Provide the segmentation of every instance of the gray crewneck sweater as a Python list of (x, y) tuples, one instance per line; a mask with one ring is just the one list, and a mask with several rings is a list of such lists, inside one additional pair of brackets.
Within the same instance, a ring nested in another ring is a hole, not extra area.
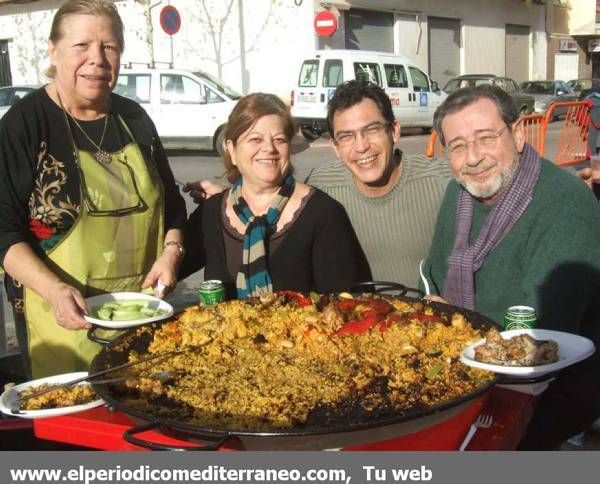
[(401, 174), (399, 180), (389, 193), (381, 197), (371, 198), (364, 196), (356, 189), (350, 172), (340, 160), (332, 162), (311, 172), (306, 182), (322, 190), (341, 203), (345, 208), (369, 262), (374, 280), (398, 282), (414, 288), (418, 287), (419, 275), (418, 268), (420, 260), (426, 258), (432, 240), (438, 212), (446, 187), (451, 176), (447, 161), (432, 159), (422, 156), (403, 156), (401, 163)]

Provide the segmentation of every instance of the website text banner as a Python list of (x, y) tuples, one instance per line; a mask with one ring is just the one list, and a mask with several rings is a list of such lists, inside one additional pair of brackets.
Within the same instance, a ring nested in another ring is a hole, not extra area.
[(216, 453), (193, 452), (131, 453), (93, 452), (0, 452), (0, 483), (5, 484), (30, 484), (75, 483), (79, 484), (114, 483), (227, 483), (303, 483), (310, 484), (425, 483), (498, 484), (532, 482), (542, 482), (546, 484), (563, 484), (567, 482), (597, 482), (600, 475), (600, 456), (599, 452), (507, 453), (485, 452), (460, 453), (438, 452), (434, 453), (412, 452), (345, 453), (333, 452), (238, 452)]

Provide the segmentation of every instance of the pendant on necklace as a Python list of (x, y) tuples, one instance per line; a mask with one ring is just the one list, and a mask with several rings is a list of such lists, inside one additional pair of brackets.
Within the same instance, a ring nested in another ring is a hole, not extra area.
[(94, 155), (95, 159), (99, 162), (105, 164), (110, 164), (112, 161), (112, 156), (107, 152), (101, 149), (98, 149)]

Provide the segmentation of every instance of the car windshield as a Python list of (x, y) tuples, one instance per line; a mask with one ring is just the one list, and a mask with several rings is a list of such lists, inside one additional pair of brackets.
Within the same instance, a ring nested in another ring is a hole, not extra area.
[(592, 81), (590, 80), (570, 80), (569, 82), (568, 80), (568, 85), (574, 89), (580, 91), (586, 89), (590, 89), (592, 86)]
[(451, 93), (460, 88), (469, 87), (473, 87), (478, 86), (484, 84), (491, 84), (491, 79), (487, 78), (457, 78), (449, 80), (444, 88), (444, 92)]
[(523, 91), (529, 94), (546, 94), (550, 95), (554, 94), (554, 83), (549, 81), (536, 81), (534, 82), (525, 82), (521, 83), (521, 87)]
[(205, 72), (201, 71), (194, 72), (194, 74), (202, 79), (206, 82), (217, 91), (224, 94), (228, 97), (234, 100), (241, 99), (242, 95), (215, 77)]
[(9, 100), (12, 95), (12, 89), (0, 89), (0, 106), (8, 106), (9, 104)]

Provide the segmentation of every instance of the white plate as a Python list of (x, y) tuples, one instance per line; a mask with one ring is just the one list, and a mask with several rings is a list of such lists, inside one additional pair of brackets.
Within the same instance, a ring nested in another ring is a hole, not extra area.
[(564, 332), (540, 329), (519, 329), (500, 332), (501, 336), (506, 339), (522, 334), (527, 334), (538, 340), (555, 340), (559, 346), (559, 361), (549, 364), (533, 366), (507, 366), (484, 363), (474, 359), (474, 348), (484, 343), (485, 339), (480, 340), (464, 349), (460, 357), (461, 361), (467, 365), (497, 373), (519, 377), (532, 378), (563, 369), (592, 355), (595, 351), (595, 347), (592, 341), (582, 336)]
[(166, 311), (165, 313), (157, 316), (140, 319), (123, 321), (115, 321), (98, 319), (88, 315), (84, 315), (85, 320), (95, 325), (111, 329), (119, 329), (128, 328), (168, 318), (173, 315), (173, 307), (165, 301), (148, 294), (133, 292), (118, 292), (114, 293), (104, 294), (92, 297), (86, 299), (86, 303), (92, 312), (104, 303), (114, 301), (141, 300), (145, 300), (150, 301), (149, 307), (153, 309), (160, 309)]
[[(77, 372), (51, 376), (31, 381), (17, 385), (3, 392), (0, 396), (0, 411), (6, 415), (24, 418), (42, 418), (58, 416), (79, 412), (99, 406), (105, 403), (101, 398), (88, 403), (79, 405), (37, 410), (23, 410), (16, 414), (12, 413), (11, 408), (18, 399), (18, 394), (29, 387), (42, 385), (46, 383), (51, 384), (59, 384), (80, 378), (86, 376), (88, 372)], [(89, 382), (83, 382), (79, 385), (89, 385)]]

